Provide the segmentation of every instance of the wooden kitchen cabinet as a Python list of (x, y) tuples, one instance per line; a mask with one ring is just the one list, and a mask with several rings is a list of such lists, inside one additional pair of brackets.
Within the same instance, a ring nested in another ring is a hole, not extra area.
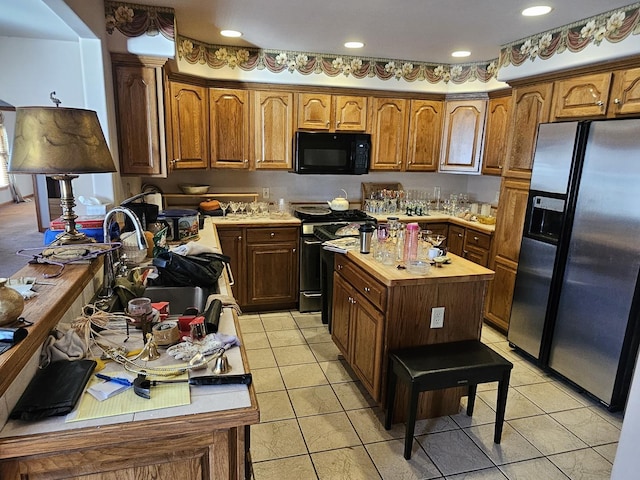
[(408, 112), (408, 101), (404, 99), (373, 97), (372, 102), (372, 158), (370, 166), (370, 170), (391, 170), (398, 171), (402, 170), (406, 148), (406, 139)]
[(162, 67), (167, 60), (163, 58), (145, 57), (111, 53), (114, 81), (114, 92), (117, 118), (118, 146), (120, 167), (119, 171), (121, 175), (166, 176), (166, 150), (164, 136), (164, 108), (162, 83), (163, 79)]
[(208, 168), (209, 163), (209, 128), (208, 99), (207, 88), (175, 81), (169, 81), (169, 106), (167, 136), (167, 143), (169, 163), (172, 169)]
[(503, 331), (508, 329), (514, 287), (528, 197), (529, 187), (529, 180), (503, 178), (501, 187), (500, 200), (500, 206), (498, 210), (494, 237), (495, 247), (495, 257), (490, 267), (496, 272), (495, 278), (490, 285), (485, 306), (485, 319)]
[(459, 225), (449, 225), (449, 235), (447, 241), (447, 251), (467, 259), (477, 264), (487, 267), (489, 263), (492, 239), (491, 235), (471, 228), (466, 228)]
[(297, 125), (299, 129), (331, 131), (365, 131), (367, 127), (367, 117), (368, 101), (367, 97), (357, 96), (348, 96), (312, 93), (298, 93), (297, 98), (297, 106), (298, 116)]
[(405, 170), (410, 171), (437, 171), (440, 154), (444, 112), (444, 102), (440, 101), (418, 100), (411, 100), (409, 107), (409, 122), (408, 145)]
[(250, 165), (249, 161), (250, 155), (250, 114), (249, 91), (244, 90), (209, 88), (209, 120), (210, 142), (210, 166), (216, 168), (248, 169)]
[[(384, 316), (380, 309), (380, 298), (386, 296), (386, 288), (360, 270), (342, 259), (336, 259), (337, 274), (334, 279), (334, 285), (332, 325), (332, 337), (339, 348), (365, 387), (376, 401), (381, 401), (380, 394), (382, 343)], [(367, 298), (373, 298), (378, 300), (376, 306)]]
[(283, 228), (263, 227), (247, 228), (247, 304), (253, 308), (258, 306), (262, 309), (277, 308), (295, 308), (298, 297), (298, 250), (299, 232), (297, 227)]
[(465, 229), (464, 227), (457, 225), (449, 225), (449, 235), (447, 239), (447, 251), (459, 256), (463, 256), (464, 245)]
[(507, 159), (507, 141), (510, 123), (512, 100), (510, 91), (509, 91), (498, 97), (491, 97), (488, 102), (482, 165), (482, 174), (487, 175), (496, 175), (500, 176)]
[(553, 83), (543, 83), (538, 85), (518, 87), (514, 89), (512, 98), (513, 102), (512, 115), (507, 150), (507, 164), (502, 175), (506, 177), (513, 177), (529, 179), (530, 177), (537, 137), (538, 124), (549, 121), (551, 106), (551, 97), (553, 89)]
[(233, 285), (231, 286), (234, 297), (240, 306), (246, 305), (246, 298), (245, 251), (245, 233), (243, 228), (223, 228), (218, 225), (217, 231), (221, 249), (224, 254), (230, 257), (230, 267), (233, 277)]
[[(493, 277), (493, 272), (456, 256), (449, 269), (437, 268), (427, 277), (414, 275), (391, 266), (384, 266), (367, 256), (351, 250), (346, 254), (335, 254), (332, 326), (332, 338), (370, 395), (383, 407), (385, 400), (387, 360), (389, 352), (402, 348), (445, 342), (479, 338), (482, 321), (484, 296), (488, 280)], [(431, 418), (458, 412), (461, 392), (457, 389), (420, 394), (418, 418)], [(443, 328), (433, 329), (428, 324), (432, 307), (445, 307), (445, 320)], [(396, 405), (407, 405), (406, 389), (400, 388)], [(394, 423), (402, 421), (405, 408), (396, 408)]]
[(218, 224), (216, 226), (223, 253), (231, 257), (231, 267), (235, 282), (232, 288), (235, 297), (242, 310), (253, 311), (272, 309), (287, 309), (296, 307), (298, 298), (298, 283), (299, 257), (298, 253), (299, 227), (283, 227), (279, 226), (257, 227), (233, 226)]
[(614, 117), (640, 114), (640, 68), (632, 68), (614, 72), (614, 80), (609, 109), (610, 115)]
[(612, 72), (607, 72), (564, 79), (555, 81), (553, 89), (553, 110), (552, 121), (583, 117), (602, 118), (606, 116), (612, 78)]
[(482, 147), (483, 143), (487, 104), (486, 100), (466, 100), (458, 100), (446, 101), (445, 106), (444, 124), (441, 142), (441, 153), (439, 171), (453, 173), (479, 173), (482, 159)]
[(255, 169), (292, 169), (292, 144), (294, 129), (294, 110), (293, 93), (284, 91), (253, 91), (253, 97), (254, 139)]

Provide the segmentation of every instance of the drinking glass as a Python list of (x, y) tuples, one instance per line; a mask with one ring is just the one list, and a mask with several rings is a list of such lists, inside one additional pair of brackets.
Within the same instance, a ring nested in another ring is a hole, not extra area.
[(259, 205), (258, 202), (254, 201), (249, 204), (249, 208), (250, 216), (256, 216), (259, 209)]
[(440, 210), (440, 203), (441, 191), (441, 187), (439, 186), (435, 186), (434, 189), (434, 197), (436, 204), (436, 210)]
[(268, 214), (268, 203), (263, 201), (261, 203), (260, 201), (258, 205), (259, 211), (261, 216), (267, 216)]
[(239, 208), (240, 216), (244, 216), (246, 212), (247, 204), (244, 202), (239, 202)]
[(230, 203), (230, 207), (232, 212), (232, 216), (236, 217), (237, 216), (237, 212), (240, 207), (240, 202), (235, 201), (231, 201)]
[(223, 213), (223, 216), (226, 216), (226, 211), (229, 206), (229, 202), (219, 201), (220, 207)]

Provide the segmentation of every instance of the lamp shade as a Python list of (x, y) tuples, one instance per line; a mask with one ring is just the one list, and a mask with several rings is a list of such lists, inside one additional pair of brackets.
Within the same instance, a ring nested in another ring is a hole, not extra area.
[(73, 174), (115, 172), (116, 169), (95, 111), (71, 108), (49, 107), (17, 107), (16, 112), (15, 134), (11, 157), (8, 166), (9, 172), (16, 173), (41, 174), (51, 175), (56, 174)]

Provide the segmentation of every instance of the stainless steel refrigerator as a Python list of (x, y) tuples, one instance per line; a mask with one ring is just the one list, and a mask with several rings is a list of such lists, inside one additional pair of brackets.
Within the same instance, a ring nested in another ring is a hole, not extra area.
[(508, 342), (536, 359), (541, 366), (550, 368), (597, 398), (613, 410), (624, 407), (640, 338), (640, 119), (542, 123), (539, 128), (508, 335)]

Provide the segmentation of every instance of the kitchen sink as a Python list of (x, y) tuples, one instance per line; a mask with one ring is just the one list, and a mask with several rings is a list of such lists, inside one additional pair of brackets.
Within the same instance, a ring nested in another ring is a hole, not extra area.
[(200, 287), (184, 286), (180, 287), (164, 286), (152, 286), (145, 289), (143, 296), (151, 299), (152, 303), (166, 301), (170, 303), (169, 307), (171, 316), (181, 314), (187, 309), (191, 307), (197, 308), (199, 312), (203, 312), (209, 295), (217, 292), (217, 288), (213, 288), (209, 289)]

